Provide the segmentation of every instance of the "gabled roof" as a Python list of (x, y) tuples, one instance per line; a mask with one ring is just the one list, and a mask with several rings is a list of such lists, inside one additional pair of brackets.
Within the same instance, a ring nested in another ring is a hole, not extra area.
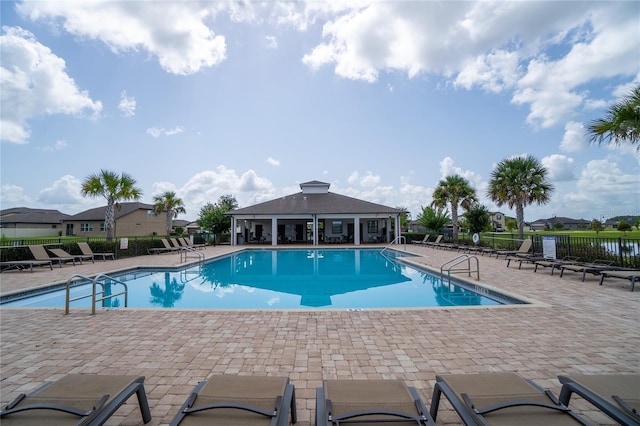
[[(106, 206), (96, 208), (87, 210), (72, 216), (67, 217), (65, 220), (70, 221), (103, 221), (105, 218)], [(137, 202), (130, 202), (128, 203), (119, 203), (120, 208), (115, 208), (115, 219), (118, 219), (140, 209), (147, 210), (154, 210), (154, 205)]]
[(552, 218), (544, 219), (539, 219), (533, 222), (534, 224), (538, 224), (543, 223), (541, 224), (552, 223), (575, 224), (589, 222), (584, 219), (575, 219), (564, 217), (550, 217)]
[(307, 193), (300, 192), (283, 197), (251, 206), (230, 211), (225, 214), (236, 216), (243, 215), (273, 215), (330, 214), (400, 214), (404, 212), (402, 209), (398, 209), (330, 192), (324, 193)]
[(57, 210), (47, 209), (35, 209), (24, 207), (18, 207), (2, 210), (0, 212), (0, 223), (22, 223), (45, 224), (60, 224), (65, 219), (70, 216)]

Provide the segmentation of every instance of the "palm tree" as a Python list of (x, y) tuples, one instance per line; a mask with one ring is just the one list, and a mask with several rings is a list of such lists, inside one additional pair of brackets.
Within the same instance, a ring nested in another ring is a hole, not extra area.
[(166, 221), (165, 228), (167, 237), (170, 235), (173, 221), (178, 215), (186, 213), (182, 199), (176, 197), (176, 193), (172, 191), (168, 191), (160, 195), (154, 197), (154, 213), (158, 214), (166, 211)]
[(107, 205), (105, 213), (105, 221), (106, 239), (110, 242), (113, 238), (115, 223), (115, 209), (119, 207), (119, 201), (137, 200), (141, 198), (142, 192), (139, 188), (135, 187), (136, 180), (124, 172), (120, 175), (114, 172), (105, 170), (101, 170), (100, 172), (87, 177), (82, 184), (81, 194), (92, 198), (103, 197), (107, 200)]
[(503, 159), (492, 171), (487, 194), (499, 207), (506, 203), (511, 208), (516, 207), (516, 219), (519, 238), (522, 239), (524, 234), (524, 207), (532, 203), (543, 204), (547, 203), (554, 188), (547, 178), (547, 169), (541, 165), (537, 159), (531, 156), (518, 156), (518, 157)]
[(616, 145), (624, 141), (629, 141), (632, 145), (640, 143), (640, 84), (627, 95), (609, 107), (605, 118), (592, 121), (588, 127), (586, 132), (592, 143), (601, 143), (604, 141)]
[(457, 241), (458, 235), (458, 207), (460, 206), (467, 210), (477, 199), (475, 191), (470, 185), (469, 181), (465, 178), (456, 174), (457, 175), (448, 176), (444, 179), (440, 180), (433, 194), (433, 199), (432, 206), (445, 207), (449, 202), (451, 211), (451, 220), (453, 228), (453, 239)]

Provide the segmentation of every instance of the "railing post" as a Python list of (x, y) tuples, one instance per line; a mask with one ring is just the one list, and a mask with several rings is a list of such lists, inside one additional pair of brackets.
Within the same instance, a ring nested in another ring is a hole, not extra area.
[(620, 237), (618, 237), (618, 246), (619, 262), (619, 266), (623, 267), (624, 265), (623, 247), (622, 242), (622, 238)]

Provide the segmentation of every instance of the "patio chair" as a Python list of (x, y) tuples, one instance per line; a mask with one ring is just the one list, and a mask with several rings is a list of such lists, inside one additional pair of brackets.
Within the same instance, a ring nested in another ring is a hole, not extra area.
[(530, 255), (529, 251), (530, 253), (533, 243), (533, 239), (527, 238), (521, 243), (520, 247), (516, 250), (498, 250), (491, 248), (487, 248), (483, 250), (483, 253), (488, 253), (490, 256), (495, 254), (497, 258), (504, 255), (506, 259), (507, 256), (518, 256), (516, 255), (525, 256)]
[(163, 247), (157, 248), (150, 248), (147, 250), (149, 254), (157, 253), (155, 254), (162, 253), (173, 252), (178, 251), (182, 249), (181, 247), (175, 247), (171, 245), (167, 239), (164, 238), (160, 240), (162, 241)]
[(573, 265), (579, 262), (579, 257), (573, 256), (566, 256), (561, 259), (541, 259), (533, 261), (534, 267), (534, 272), (537, 272), (538, 267), (551, 268), (551, 275), (554, 275), (555, 270), (560, 268), (565, 265)]
[(316, 389), (316, 426), (330, 426), (349, 423), (364, 424), (397, 424), (436, 425), (431, 417), (426, 406), (415, 388), (409, 387), (401, 380), (323, 380), (323, 387)]
[(72, 259), (75, 266), (75, 261), (79, 261), (81, 265), (84, 260), (88, 259), (95, 263), (93, 256), (84, 255), (73, 255), (60, 248), (49, 248), (48, 250), (52, 253), (58, 258), (65, 259)]
[(144, 387), (144, 376), (123, 376), (76, 374), (69, 374), (54, 382), (46, 383), (29, 394), (21, 394), (0, 411), (1, 422), (3, 426), (14, 425), (70, 425), (74, 424), (91, 425), (102, 425), (135, 393), (137, 397), (143, 421), (147, 423), (152, 420)]
[(67, 258), (63, 258), (59, 256), (54, 258), (50, 257), (47, 251), (43, 245), (27, 245), (32, 254), (35, 260), (40, 261), (48, 261), (56, 263), (62, 268), (63, 263), (68, 261), (72, 261), (75, 266), (75, 261), (73, 257)]
[(634, 291), (636, 281), (640, 281), (640, 270), (637, 269), (633, 270), (609, 270), (600, 272), (601, 277), (600, 280), (599, 285), (603, 285), (605, 277), (611, 277), (630, 280), (631, 284), (630, 291)]
[(557, 377), (563, 385), (559, 397), (562, 404), (568, 407), (572, 393), (575, 393), (598, 408), (621, 425), (640, 425), (640, 375), (562, 375)]
[(84, 242), (79, 242), (77, 243), (83, 255), (87, 256), (91, 256), (92, 259), (95, 259), (95, 257), (102, 257), (104, 262), (105, 260), (106, 262), (106, 257), (111, 257), (114, 261), (115, 259), (115, 254), (106, 252), (104, 253), (97, 253), (92, 250), (88, 243)]
[(437, 246), (441, 241), (443, 237), (441, 234), (437, 236), (436, 240), (432, 242), (428, 242), (424, 243), (425, 245), (433, 247)]
[(288, 425), (289, 415), (292, 423), (296, 423), (297, 419), (295, 400), (295, 387), (290, 382), (288, 377), (267, 377), (224, 375), (217, 375), (199, 383), (181, 407), (179, 412), (171, 422), (171, 426), (182, 425), (205, 425), (216, 424), (232, 426), (236, 425), (241, 426), (264, 425), (284, 426)]
[(179, 240), (180, 241), (182, 241), (185, 245), (186, 246), (191, 247), (197, 249), (202, 249), (206, 247), (206, 244), (196, 244), (192, 243), (190, 239), (183, 237), (179, 238)]
[(52, 271), (53, 269), (53, 260), (18, 260), (16, 261), (6, 261), (0, 262), (0, 271), (5, 271), (15, 269), (20, 271), (28, 269), (33, 272), (33, 266), (49, 266)]
[(581, 281), (584, 282), (586, 277), (586, 273), (590, 273), (594, 275), (599, 275), (602, 271), (622, 269), (622, 268), (616, 266), (612, 266), (612, 261), (596, 259), (592, 262), (577, 262), (570, 264), (566, 264), (560, 265), (560, 278), (562, 278), (566, 270), (573, 271), (573, 272), (582, 273)]
[(556, 397), (549, 391), (541, 388), (533, 382), (525, 379), (515, 373), (506, 372), (502, 373), (437, 375), (434, 388), (430, 411), (432, 418), (436, 421), (441, 394), (445, 396), (466, 425), (506, 425), (510, 426), (543, 425), (547, 426), (566, 425), (586, 425), (586, 422), (558, 401)]
[(430, 234), (426, 234), (422, 240), (415, 240), (411, 241), (413, 245), (414, 244), (423, 245), (427, 243), (430, 236)]

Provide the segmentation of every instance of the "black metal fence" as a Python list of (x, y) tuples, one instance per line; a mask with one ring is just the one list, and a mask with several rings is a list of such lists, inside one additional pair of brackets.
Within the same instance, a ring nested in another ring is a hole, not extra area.
[[(83, 237), (66, 236), (62, 237), (32, 237), (21, 239), (4, 239), (0, 240), (0, 261), (4, 261), (27, 260), (33, 257), (27, 245), (42, 245), (52, 248), (61, 248), (73, 255), (80, 255), (81, 252), (76, 242), (87, 242), (94, 252), (103, 252), (114, 253), (116, 259), (143, 255), (147, 255), (150, 248), (158, 248), (163, 247), (161, 240), (163, 236), (128, 237), (123, 244), (124, 238), (119, 237), (107, 242), (104, 237)], [(198, 244), (203, 243), (198, 238), (194, 238), (194, 242)]]
[[(560, 259), (569, 256), (577, 257), (581, 262), (591, 262), (598, 260), (613, 262), (613, 265), (640, 269), (640, 238), (610, 237), (589, 237), (566, 235), (557, 235), (538, 234), (524, 236), (533, 239), (533, 253), (543, 255), (545, 251), (544, 244), (549, 244), (551, 237), (556, 259)], [(523, 242), (516, 234), (506, 233), (488, 233), (481, 234), (480, 245), (497, 249), (512, 250), (517, 250)], [(473, 245), (471, 234), (460, 234), (458, 240), (459, 244)], [(424, 234), (411, 233), (406, 235), (408, 240), (422, 240)], [(444, 240), (448, 240), (446, 234)]]

